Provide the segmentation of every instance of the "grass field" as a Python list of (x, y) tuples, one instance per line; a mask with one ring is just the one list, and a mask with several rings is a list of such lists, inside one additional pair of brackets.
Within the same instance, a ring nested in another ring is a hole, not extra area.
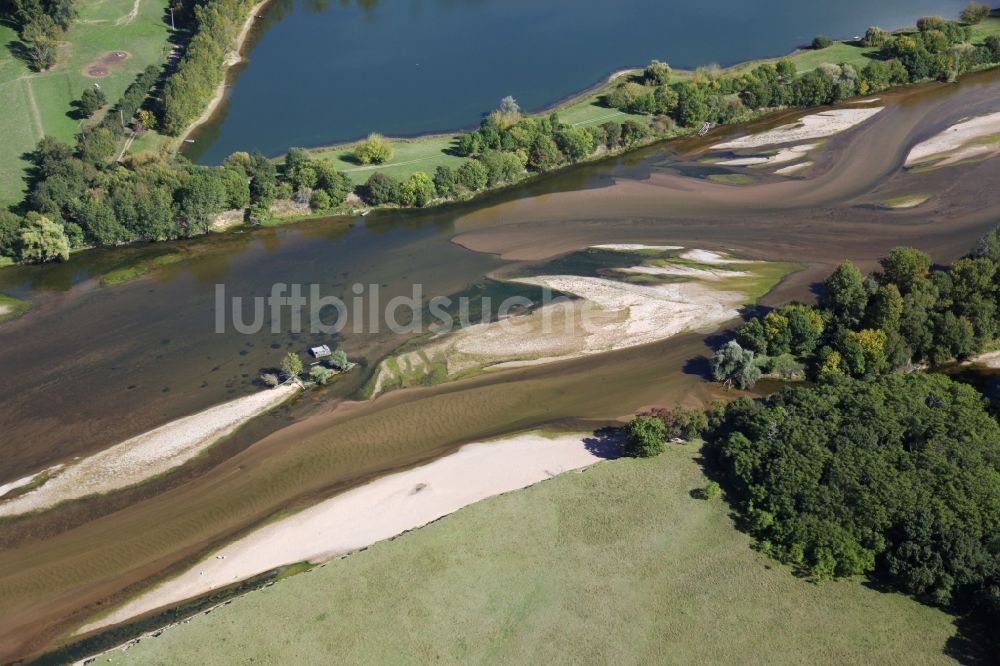
[[(6, 24), (0, 25), (0, 41), (5, 47), (0, 56), (0, 134), (5, 139), (0, 144), (0, 206), (18, 202), (22, 198), (25, 163), (21, 155), (33, 148), (43, 133), (70, 142), (78, 130), (80, 121), (70, 116), (71, 104), (92, 83), (99, 82), (112, 104), (133, 80), (136, 74), (150, 64), (165, 62), (169, 29), (163, 19), (167, 0), (80, 0), (80, 15), (63, 38), (59, 62), (52, 70), (40, 73), (30, 70), (26, 63), (14, 56), (11, 48), (18, 40), (17, 33)], [(105, 52), (120, 50), (129, 53), (131, 57), (112, 69), (108, 76), (97, 79), (86, 76), (83, 70)]]
[(794, 577), (789, 570), (751, 549), (749, 537), (735, 530), (723, 500), (695, 500), (690, 492), (706, 484), (693, 446), (674, 446), (658, 459), (608, 461), (581, 473), (568, 473), (528, 489), (483, 501), (423, 528), (246, 595), (130, 648), (107, 655), (112, 663), (172, 664), (391, 663), (542, 663), (916, 664), (953, 663), (942, 651), (954, 631), (951, 616), (896, 594), (880, 593), (853, 580), (819, 585)]

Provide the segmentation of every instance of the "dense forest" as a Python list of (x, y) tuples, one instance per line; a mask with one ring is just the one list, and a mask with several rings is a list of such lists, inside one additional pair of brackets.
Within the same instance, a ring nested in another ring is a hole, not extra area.
[(880, 261), (881, 270), (865, 276), (851, 262), (845, 261), (824, 281), (818, 305), (791, 304), (752, 318), (736, 331), (736, 338), (719, 349), (713, 361), (716, 379), (748, 387), (761, 375), (754, 368), (790, 378), (801, 374), (817, 381), (827, 381), (841, 376), (868, 379), (920, 365), (936, 366), (954, 359), (964, 359), (990, 348), (1000, 336), (1000, 232), (993, 231), (968, 255), (946, 267), (933, 267), (929, 255), (913, 248), (897, 247)]
[(894, 588), (960, 614), (973, 613), (1000, 622), (1000, 425), (986, 410), (986, 402), (976, 390), (942, 375), (917, 372), (889, 375), (870, 381), (845, 378), (812, 388), (787, 388), (759, 402), (744, 397), (728, 405), (720, 423), (709, 438), (709, 448), (728, 483), (729, 498), (738, 506), (746, 528), (758, 538), (762, 550), (816, 579), (869, 574)]

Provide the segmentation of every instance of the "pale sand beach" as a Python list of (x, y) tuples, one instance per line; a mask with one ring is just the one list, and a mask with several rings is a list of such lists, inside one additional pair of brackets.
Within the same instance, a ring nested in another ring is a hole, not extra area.
[[(36, 488), (0, 503), (0, 516), (11, 516), (50, 508), (66, 501), (115, 491), (152, 478), (186, 462), (222, 438), (229, 435), (248, 420), (278, 405), (297, 391), (297, 387), (288, 384), (231, 401), (174, 421), (85, 458), (68, 464)], [(8, 491), (31, 483), (37, 474), (18, 481)], [(39, 474), (51, 473), (51, 469)]]
[(804, 116), (796, 122), (781, 126), (765, 132), (745, 136), (712, 146), (713, 150), (754, 148), (767, 145), (809, 140), (831, 136), (861, 124), (881, 111), (884, 107), (837, 109)]
[(911, 149), (905, 161), (905, 166), (912, 166), (935, 161), (940, 167), (961, 161), (1000, 153), (1000, 115), (1000, 111), (964, 120), (950, 127), (931, 138), (918, 144)]
[(718, 162), (719, 165), (730, 166), (760, 166), (784, 164), (802, 159), (812, 150), (816, 148), (819, 144), (815, 143), (809, 143), (782, 149), (773, 155), (765, 156), (756, 156), (735, 158)]
[(597, 452), (593, 435), (576, 433), (555, 436), (527, 433), (505, 439), (469, 444), (450, 455), (414, 469), (386, 476), (265, 526), (209, 554), (202, 562), (80, 629), (79, 634), (116, 624), (152, 610), (175, 604), (287, 564), (306, 561), (318, 563), (417, 528), (482, 499), (519, 489), (568, 471), (591, 465), (608, 456), (606, 451)]

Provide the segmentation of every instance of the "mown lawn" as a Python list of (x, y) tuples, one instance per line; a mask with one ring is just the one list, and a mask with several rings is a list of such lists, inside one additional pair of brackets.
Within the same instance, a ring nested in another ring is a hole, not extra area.
[[(150, 64), (164, 62), (169, 46), (167, 42), (169, 27), (163, 20), (167, 0), (140, 0), (135, 18), (128, 20), (134, 0), (82, 0), (78, 3), (80, 16), (65, 35), (59, 62), (52, 70), (41, 73), (32, 71), (25, 62), (14, 57), (8, 47), (0, 56), (0, 133), (4, 139), (0, 144), (0, 205), (8, 205), (22, 199), (23, 175), (26, 165), (21, 156), (36, 144), (42, 133), (70, 142), (80, 127), (80, 121), (70, 115), (72, 102), (92, 83), (99, 82), (112, 104), (118, 98), (139, 72)], [(128, 51), (130, 58), (113, 68), (109, 76), (96, 79), (86, 76), (82, 71), (106, 51)], [(0, 42), (5, 46), (18, 42), (17, 33), (6, 24), (0, 27)]]
[(109, 657), (112, 663), (172, 664), (469, 663), (544, 663), (913, 664), (954, 663), (941, 652), (954, 630), (951, 617), (901, 595), (878, 592), (854, 580), (817, 585), (795, 577), (789, 570), (753, 550), (749, 538), (735, 529), (724, 500), (695, 500), (690, 493), (706, 484), (694, 446), (677, 445), (657, 459), (607, 461), (581, 473), (568, 473), (533, 487), (481, 502), (421, 529), (257, 591)]
[(379, 171), (391, 176), (402, 179), (417, 171), (422, 171), (432, 176), (437, 166), (444, 165), (457, 167), (466, 159), (450, 153), (457, 137), (449, 134), (443, 134), (410, 139), (393, 139), (392, 144), (395, 154), (389, 162), (377, 165), (361, 165), (353, 157), (353, 145), (342, 145), (318, 149), (311, 151), (314, 156), (331, 161), (356, 184), (365, 182), (374, 172)]

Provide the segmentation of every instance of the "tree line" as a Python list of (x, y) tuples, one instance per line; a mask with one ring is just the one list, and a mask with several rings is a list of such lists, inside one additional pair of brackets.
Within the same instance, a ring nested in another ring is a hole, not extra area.
[[(891, 33), (876, 27), (869, 28), (862, 42), (865, 46), (877, 48), (872, 60), (859, 70), (851, 64), (826, 63), (799, 76), (794, 62), (786, 58), (773, 63), (764, 63), (748, 71), (729, 76), (713, 70), (700, 70), (689, 80), (674, 81), (668, 64), (653, 60), (640, 76), (621, 81), (604, 96), (605, 105), (631, 113), (659, 116), (666, 122), (694, 128), (706, 121), (717, 124), (739, 122), (750, 117), (752, 111), (776, 107), (809, 107), (835, 103), (856, 96), (880, 92), (892, 86), (934, 79), (953, 80), (964, 73), (1000, 62), (1000, 38), (991, 35), (980, 45), (969, 44), (972, 34), (970, 25), (937, 17), (919, 19), (915, 33)], [(981, 10), (966, 16), (969, 23), (976, 22)], [(825, 48), (830, 42), (820, 40), (813, 48)]]
[(918, 365), (937, 366), (955, 359), (965, 359), (984, 351), (1000, 337), (1000, 231), (995, 230), (985, 236), (971, 253), (946, 267), (934, 267), (927, 253), (908, 247), (895, 248), (879, 262), (881, 269), (866, 276), (850, 261), (842, 262), (824, 282), (817, 306), (793, 303), (754, 317), (737, 330), (735, 338), (716, 351), (712, 363), (715, 378), (749, 388), (759, 378), (761, 369), (788, 376), (800, 373), (815, 381), (825, 382), (844, 376), (866, 380)]

